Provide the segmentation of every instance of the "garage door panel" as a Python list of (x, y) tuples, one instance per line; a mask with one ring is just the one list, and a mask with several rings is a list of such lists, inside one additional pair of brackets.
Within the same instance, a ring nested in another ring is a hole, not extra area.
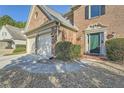
[(52, 53), (51, 55), (51, 44), (52, 46), (51, 41), (51, 34), (44, 34), (46, 35), (42, 35), (38, 37), (38, 39), (37, 44), (38, 44), (37, 48), (38, 48), (37, 52), (38, 54), (43, 56), (44, 57), (51, 57)]

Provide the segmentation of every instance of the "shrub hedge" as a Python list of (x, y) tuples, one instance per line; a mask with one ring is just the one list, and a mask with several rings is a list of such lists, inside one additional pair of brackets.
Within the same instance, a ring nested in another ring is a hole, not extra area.
[(107, 56), (110, 60), (118, 62), (124, 62), (124, 38), (115, 38), (117, 39), (113, 39), (106, 41), (106, 44)]
[(69, 60), (74, 59), (80, 57), (80, 45), (75, 45), (68, 41), (60, 41), (62, 42), (58, 42), (56, 45), (55, 51), (56, 55), (56, 58), (62, 60)]

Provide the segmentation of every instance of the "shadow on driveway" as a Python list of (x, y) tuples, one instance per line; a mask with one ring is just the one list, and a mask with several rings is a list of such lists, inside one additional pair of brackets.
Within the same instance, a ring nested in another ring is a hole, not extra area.
[(124, 86), (124, 76), (121, 76), (107, 70), (103, 68), (93, 66), (88, 64), (84, 62), (85, 63), (80, 62), (80, 60), (75, 60), (75, 62), (69, 63), (53, 63), (47, 62), (51, 60), (42, 60), (44, 62), (36, 63), (40, 60), (41, 62), (41, 58), (37, 56), (33, 55), (25, 55), (27, 56), (23, 56), (15, 60), (12, 60), (12, 64), (10, 64), (0, 71), (0, 87), (20, 87), (41, 88), (50, 88), (54, 87), (71, 88), (82, 88), (87, 87), (91, 88), (96, 87), (104, 87), (102, 88), (109, 87), (119, 87), (123, 88)]

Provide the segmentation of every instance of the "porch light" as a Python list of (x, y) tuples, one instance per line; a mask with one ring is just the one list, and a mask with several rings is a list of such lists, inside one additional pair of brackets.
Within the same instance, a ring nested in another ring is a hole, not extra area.
[(76, 39), (78, 40), (82, 40), (83, 38), (84, 37), (80, 36)]

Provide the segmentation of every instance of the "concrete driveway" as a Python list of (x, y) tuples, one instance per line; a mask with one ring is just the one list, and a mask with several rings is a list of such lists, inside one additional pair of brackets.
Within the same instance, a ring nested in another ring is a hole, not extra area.
[[(45, 72), (46, 71), (52, 67), (53, 68), (52, 64), (48, 63), (41, 63), (41, 66), (43, 67), (39, 68), (39, 67), (40, 65), (36, 66), (35, 62), (34, 65), (31, 65), (30, 62), (26, 62), (22, 67), (27, 68), (27, 65), (28, 67), (28, 69), (26, 70), (21, 68), (16, 65), (11, 66), (0, 70), (0, 88), (54, 88), (52, 87), (59, 88), (95, 88), (99, 87), (104, 88), (124, 88), (124, 77), (123, 75), (119, 75), (116, 73), (108, 70), (99, 66), (93, 66), (93, 64), (83, 61), (79, 63), (78, 67), (80, 67), (80, 69), (78, 71), (74, 72), (54, 73), (41, 73), (43, 71)], [(64, 69), (59, 66), (56, 66), (56, 70), (57, 70)], [(34, 72), (29, 72), (31, 68), (29, 68), (30, 67), (34, 67), (32, 68)], [(40, 71), (40, 73), (36, 73), (35, 74), (36, 69), (38, 72), (38, 68)], [(72, 67), (72, 65), (71, 64), (68, 68)], [(25, 58), (22, 59), (27, 59), (27, 57)], [(55, 64), (54, 62), (53, 64)], [(45, 69), (44, 67), (45, 65)], [(52, 72), (52, 70), (50, 71)], [(18, 65), (18, 62), (17, 63)], [(49, 66), (46, 66), (47, 65)]]
[(0, 69), (1, 69), (7, 65), (12, 63), (12, 60), (14, 60), (22, 56), (27, 55), (25, 54), (18, 54), (20, 55), (16, 55), (6, 56), (0, 56)]

